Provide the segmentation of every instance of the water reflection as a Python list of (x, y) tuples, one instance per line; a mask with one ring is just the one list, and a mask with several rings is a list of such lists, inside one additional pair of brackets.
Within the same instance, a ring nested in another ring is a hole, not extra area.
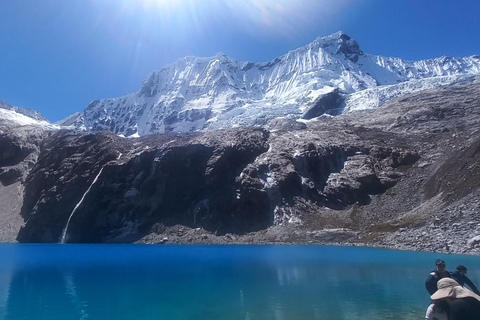
[(78, 315), (77, 318), (81, 320), (89, 318), (88, 307), (88, 303), (86, 300), (82, 300), (77, 293), (77, 287), (75, 283), (74, 275), (71, 272), (67, 271), (63, 273), (65, 288), (65, 293), (71, 297), (70, 301), (73, 307), (74, 313)]
[(63, 286), (61, 273), (55, 272), (51, 270), (18, 270), (13, 273), (10, 279), (9, 292), (5, 307), (5, 315), (4, 319), (31, 319), (32, 315), (39, 319), (48, 319), (49, 314), (60, 306), (65, 306), (69, 305), (69, 301), (63, 293), (63, 290), (59, 291)]
[(6, 317), (6, 310), (5, 306), (7, 305), (9, 293), (10, 291), (10, 284), (12, 276), (12, 272), (9, 270), (3, 270), (5, 271), (0, 273), (0, 319), (5, 319)]

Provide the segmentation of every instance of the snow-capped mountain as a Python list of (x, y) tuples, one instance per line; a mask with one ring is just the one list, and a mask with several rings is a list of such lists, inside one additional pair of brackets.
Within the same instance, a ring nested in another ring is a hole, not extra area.
[(0, 109), (2, 109), (12, 111), (18, 114), (21, 114), (28, 117), (38, 121), (43, 121), (48, 122), (48, 120), (41, 114), (35, 110), (29, 108), (14, 106), (2, 101), (0, 101)]
[(443, 57), (418, 61), (413, 61), (364, 53), (359, 47), (358, 43), (342, 32), (338, 32), (329, 36), (317, 38), (313, 42), (266, 63), (239, 62), (221, 53), (209, 58), (185, 57), (151, 74), (144, 80), (140, 91), (122, 97), (92, 101), (81, 114), (70, 120), (77, 128), (90, 131), (107, 130), (126, 136), (173, 132), (202, 131), (247, 125), (263, 125), (275, 117), (309, 118), (328, 112), (333, 113), (346, 112), (377, 107), (392, 97), (434, 86), (472, 79), (472, 75), (480, 74), (480, 56), (460, 58)]
[(19, 125), (30, 125), (39, 126), (46, 130), (56, 130), (60, 129), (60, 126), (51, 123), (42, 115), (38, 112), (32, 109), (21, 107), (13, 106), (6, 103), (0, 100), (0, 119), (4, 119), (15, 123)]

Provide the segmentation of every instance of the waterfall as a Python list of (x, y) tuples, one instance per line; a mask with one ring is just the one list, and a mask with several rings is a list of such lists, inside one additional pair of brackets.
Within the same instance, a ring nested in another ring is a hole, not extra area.
[(64, 229), (62, 233), (62, 237), (61, 238), (60, 243), (65, 243), (67, 234), (68, 227), (71, 219), (76, 211), (83, 201), (85, 197), (89, 192), (94, 184), (95, 184), (103, 170), (104, 167), (102, 167), (90, 186), (89, 187), (83, 195), (79, 202), (76, 205), (72, 211), (68, 219)]

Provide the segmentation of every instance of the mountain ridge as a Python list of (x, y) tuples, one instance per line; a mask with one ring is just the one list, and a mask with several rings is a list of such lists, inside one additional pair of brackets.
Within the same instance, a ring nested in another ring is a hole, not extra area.
[(306, 120), (323, 115), (335, 115), (374, 109), (394, 98), (422, 90), (465, 81), (472, 82), (480, 72), (480, 55), (461, 58), (456, 58), (444, 56), (417, 61), (364, 53), (356, 41), (341, 31), (327, 36), (318, 37), (310, 43), (267, 62), (238, 61), (220, 52), (210, 57), (186, 56), (158, 70), (153, 71), (143, 80), (139, 91), (123, 96), (92, 101), (85, 109), (53, 124), (49, 123), (40, 113), (27, 108), (13, 107), (5, 103), (0, 108), (21, 114), (34, 120), (3, 111), (0, 117), (23, 123), (37, 124), (44, 128), (54, 130), (61, 128), (83, 130), (88, 132), (108, 130), (122, 136), (141, 136), (158, 133), (201, 131), (209, 131), (241, 126), (265, 126), (276, 118), (301, 119)]
[(48, 120), (39, 112), (33, 109), (29, 108), (14, 106), (2, 101), (0, 101), (0, 109), (8, 110), (25, 116), (38, 121), (43, 121), (48, 122)]
[[(325, 95), (337, 90), (344, 100), (349, 101), (350, 95), (366, 90), (404, 83), (408, 81), (445, 77), (452, 78), (440, 84), (455, 83), (460, 76), (480, 73), (480, 56), (460, 58), (443, 57), (417, 61), (368, 54), (362, 51), (356, 41), (340, 31), (329, 36), (319, 37), (305, 46), (293, 50), (268, 62), (257, 63), (246, 61), (238, 61), (221, 53), (211, 57), (184, 57), (159, 70), (151, 72), (143, 81), (140, 91), (121, 97), (97, 100), (89, 104), (73, 125), (78, 129), (89, 131), (108, 130), (124, 136), (174, 132), (206, 131), (238, 126), (263, 125), (278, 117), (288, 117), (299, 119)], [(338, 105), (331, 108), (343, 110), (346, 106)], [(365, 105), (380, 106), (366, 100)], [(402, 89), (398, 89), (394, 96), (398, 96)], [(431, 80), (426, 80), (426, 85), (432, 85)]]

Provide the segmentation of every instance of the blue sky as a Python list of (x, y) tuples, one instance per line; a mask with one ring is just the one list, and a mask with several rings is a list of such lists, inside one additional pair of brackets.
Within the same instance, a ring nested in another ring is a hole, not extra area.
[(341, 30), (356, 40), (362, 50), (368, 53), (414, 60), (438, 57), (443, 55), (460, 57), (480, 54), (480, 1), (474, 0), (253, 0), (0, 0), (0, 100), (16, 106), (34, 108), (52, 121), (57, 121), (75, 112), (82, 111), (92, 100), (122, 96), (139, 90), (143, 79), (152, 71), (159, 69), (185, 56), (213, 56), (220, 51), (240, 61), (265, 62), (307, 44), (316, 38)]

